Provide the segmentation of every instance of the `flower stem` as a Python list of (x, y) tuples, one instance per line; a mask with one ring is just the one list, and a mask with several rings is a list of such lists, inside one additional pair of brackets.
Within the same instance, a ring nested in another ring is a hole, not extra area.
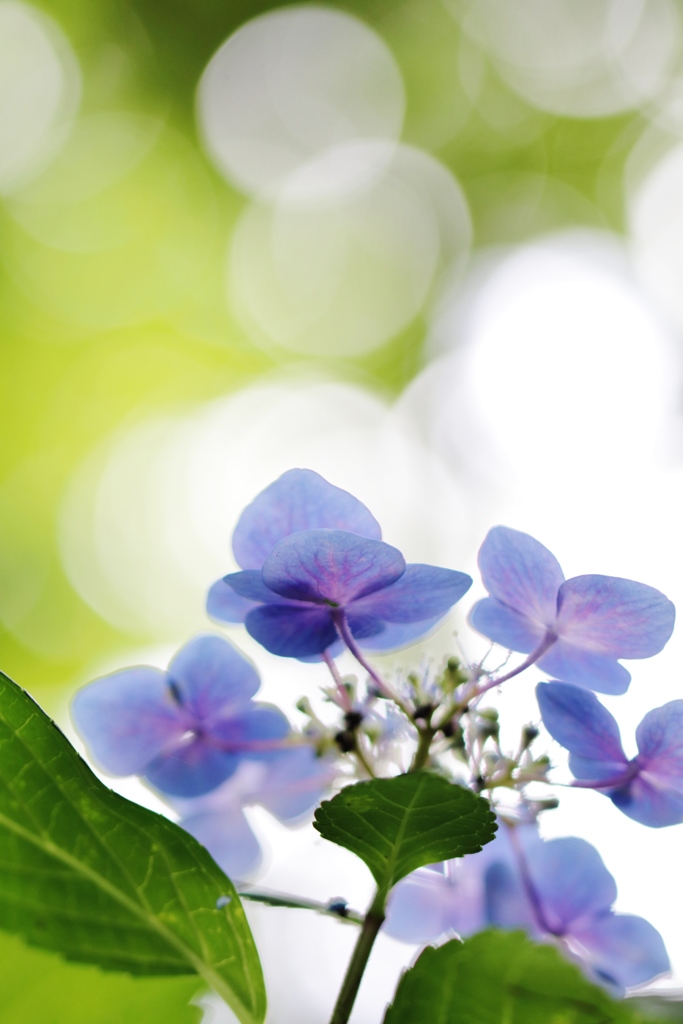
[(526, 659), (518, 666), (507, 673), (500, 677), (489, 680), (485, 685), (478, 687), (472, 697), (472, 699), (476, 699), (482, 696), (486, 692), (494, 687), (498, 686), (524, 671), (537, 662), (556, 641), (557, 637), (553, 634), (549, 632), (538, 647), (528, 655)]
[(344, 711), (351, 711), (353, 707), (351, 698), (343, 682), (342, 677), (334, 660), (330, 654), (329, 650), (325, 650), (322, 656), (334, 680), (339, 698), (339, 703)]
[(428, 762), (431, 745), (437, 731), (426, 725), (420, 730), (418, 744), (410, 769), (410, 773), (423, 769)]
[(378, 892), (366, 915), (355, 947), (345, 975), (331, 1019), (329, 1024), (347, 1024), (349, 1019), (374, 942), (385, 919), (385, 896)]
[(340, 637), (356, 660), (366, 671), (372, 680), (377, 690), (384, 698), (389, 699), (396, 703), (407, 717), (413, 721), (413, 711), (406, 702), (401, 699), (381, 677), (376, 670), (365, 658), (350, 630), (346, 616), (342, 608), (333, 613), (334, 622)]
[(275, 907), (310, 910), (322, 914), (335, 917), (339, 920), (362, 925), (365, 918), (358, 912), (348, 908), (343, 901), (325, 903), (268, 891), (242, 890), (238, 891), (241, 899), (264, 904)]

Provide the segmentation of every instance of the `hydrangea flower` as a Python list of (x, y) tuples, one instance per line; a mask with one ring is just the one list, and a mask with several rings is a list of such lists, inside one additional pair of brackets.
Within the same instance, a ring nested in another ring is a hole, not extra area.
[(232, 775), (244, 759), (270, 760), (282, 752), (283, 742), (291, 730), (287, 719), (277, 708), (251, 700), (261, 684), (255, 669), (229, 642), (217, 636), (206, 635), (195, 638), (177, 653), (166, 671), (143, 665), (122, 670), (94, 681), (76, 693), (72, 705), (72, 717), (95, 762), (112, 775), (140, 775), (161, 792), (190, 798), (210, 791)]
[(285, 751), (269, 762), (243, 761), (232, 776), (211, 793), (192, 799), (173, 799), (170, 804), (181, 814), (179, 824), (197, 838), (208, 850), (230, 878), (244, 880), (258, 868), (262, 857), (261, 849), (244, 812), (244, 806), (260, 805), (285, 825), (296, 825), (308, 816), (318, 804), (336, 776), (333, 762), (317, 757), (311, 747), (301, 746)]
[(361, 502), (308, 469), (290, 470), (262, 492), (242, 513), (233, 536), (233, 552), (243, 571), (225, 576), (210, 589), (207, 606), (210, 616), (223, 621), (244, 622), (249, 633), (273, 654), (307, 659), (318, 656), (337, 645), (341, 632), (349, 631), (352, 643), (359, 640), (365, 648), (388, 649), (408, 643), (425, 634), (469, 589), (472, 579), (462, 572), (421, 564), (407, 564), (398, 550), (382, 541), (378, 523)]
[(462, 864), (435, 865), (436, 870), (419, 869), (397, 885), (388, 905), (386, 931), (401, 941), (428, 942), (449, 931), (465, 936), (490, 926), (508, 929), (524, 928), (535, 940), (555, 940), (570, 956), (578, 960), (590, 976), (618, 994), (669, 970), (669, 961), (661, 936), (646, 920), (632, 915), (616, 914), (611, 909), (616, 896), (616, 886), (595, 848), (583, 840), (574, 837), (542, 841), (534, 826), (524, 825), (510, 829), (503, 825), (494, 841), (480, 853), (463, 858)]
[(683, 699), (674, 700), (647, 713), (636, 730), (638, 754), (630, 761), (624, 753), (616, 720), (600, 703), (593, 694), (569, 684), (553, 682), (538, 684), (537, 695), (544, 723), (551, 735), (570, 752), (569, 766), (576, 779), (585, 787), (594, 788), (609, 797), (617, 807), (634, 820), (651, 827), (662, 827), (683, 822)]
[(489, 531), (479, 552), (479, 565), (484, 583), (491, 596), (478, 602), (470, 614), (471, 625), (484, 636), (511, 650), (529, 654), (536, 651), (535, 664), (555, 678), (604, 693), (621, 694), (628, 689), (630, 675), (617, 659), (646, 658), (659, 653), (672, 634), (675, 613), (673, 604), (655, 588), (626, 579), (600, 575), (583, 575), (566, 580), (556, 559), (543, 545), (525, 533), (499, 526)]

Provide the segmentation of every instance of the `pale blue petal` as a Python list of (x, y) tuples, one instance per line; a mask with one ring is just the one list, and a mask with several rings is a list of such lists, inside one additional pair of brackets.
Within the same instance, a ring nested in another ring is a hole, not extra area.
[(331, 761), (317, 757), (312, 747), (302, 746), (293, 748), (282, 754), (271, 764), (261, 792), (256, 801), (281, 821), (291, 823), (312, 812), (328, 790), (337, 773)]
[(469, 614), (468, 620), (471, 626), (479, 633), (508, 650), (529, 653), (537, 648), (546, 635), (545, 627), (501, 603), (494, 598), (485, 598), (476, 603)]
[(449, 883), (445, 876), (432, 871), (421, 870), (413, 873), (398, 883), (390, 895), (383, 932), (402, 942), (423, 944), (433, 941), (449, 930)]
[(257, 691), (260, 685), (259, 676), (252, 664), (226, 640), (218, 636), (204, 635), (195, 638), (179, 651), (169, 665), (168, 675), (175, 685), (182, 705), (198, 722), (208, 723), (216, 717), (228, 715), (231, 709), (243, 706)]
[(627, 786), (606, 793), (617, 807), (630, 818), (648, 827), (659, 828), (683, 823), (683, 789), (680, 779), (674, 780), (660, 777), (646, 770), (638, 774)]
[(387, 652), (407, 646), (420, 640), (427, 636), (434, 627), (443, 619), (444, 615), (439, 615), (430, 619), (418, 622), (403, 624), (388, 623), (383, 625), (381, 631), (371, 636), (360, 639), (359, 645), (362, 649), (373, 650), (379, 652)]
[(366, 507), (349, 493), (327, 482), (322, 476), (308, 469), (291, 469), (266, 488), (243, 510), (233, 535), (233, 550), (237, 563), (244, 569), (260, 569), (266, 558), (279, 541), (295, 532), (320, 528), (342, 530), (372, 539), (381, 540), (381, 527)]
[(453, 570), (422, 564), (409, 564), (396, 582), (377, 591), (354, 601), (352, 606), (355, 611), (367, 612), (386, 622), (403, 624), (421, 621), (444, 615), (470, 588), (473, 580), (468, 575)]
[(392, 584), (405, 572), (406, 564), (400, 551), (380, 541), (370, 540), (345, 531), (319, 529), (293, 534), (279, 542), (263, 564), (263, 581), (267, 587), (286, 598), (322, 604), (333, 602), (343, 605)]
[(571, 753), (570, 766), (577, 779), (596, 780), (616, 778), (627, 767), (628, 761), (621, 745), (619, 728), (615, 719), (590, 691), (568, 684), (557, 682), (537, 684), (536, 693), (544, 725), (552, 737)]
[(255, 606), (255, 602), (239, 596), (232, 587), (227, 584), (223, 578), (212, 585), (208, 592), (206, 606), (207, 614), (213, 619), (220, 622), (237, 623), (243, 623), (248, 612)]
[(617, 890), (614, 880), (604, 864), (597, 850), (584, 840), (574, 837), (567, 837), (547, 841), (535, 849), (529, 858), (529, 870), (533, 885), (538, 895), (549, 931), (560, 936), (571, 930), (573, 922), (590, 915), (601, 913), (609, 909), (616, 898)]
[(631, 915), (604, 913), (576, 928), (573, 933), (589, 966), (601, 980), (608, 981), (617, 993), (622, 994), (625, 989), (640, 985), (670, 970), (670, 963), (661, 935), (651, 924), (642, 918)]
[(627, 579), (597, 575), (583, 575), (569, 580), (561, 586), (558, 599), (557, 631), (567, 642), (616, 658), (648, 658), (660, 652), (670, 637), (674, 627), (675, 611), (673, 604), (656, 589)]
[(241, 808), (226, 808), (218, 812), (205, 811), (195, 814), (190, 813), (181, 819), (179, 824), (196, 838), (208, 851), (216, 862), (232, 880), (242, 880), (249, 876), (259, 867), (262, 857), (261, 848)]
[(537, 663), (537, 667), (549, 675), (559, 680), (602, 693), (614, 695), (621, 695), (627, 691), (631, 678), (630, 673), (615, 659), (607, 655), (590, 651), (559, 639)]
[(285, 604), (294, 603), (300, 606), (301, 602), (293, 602), (271, 590), (263, 581), (262, 571), (246, 570), (224, 576), (223, 582), (241, 598), (248, 601), (250, 610), (260, 603), (276, 603)]
[(177, 743), (188, 727), (168, 685), (166, 673), (152, 667), (133, 667), (95, 681), (78, 691), (71, 702), (71, 713), (75, 726), (96, 763), (113, 775), (142, 774), (150, 762), (164, 749)]
[(225, 752), (214, 747), (201, 738), (188, 738), (185, 742), (177, 744), (174, 749), (161, 753), (148, 765), (144, 774), (149, 783), (163, 793), (180, 797), (194, 797), (202, 795), (213, 790), (233, 774), (240, 763), (241, 755)]
[(313, 607), (303, 608), (286, 605), (261, 605), (250, 612), (245, 623), (247, 630), (253, 638), (270, 652), (281, 656), (303, 658), (321, 654), (337, 641), (338, 635), (332, 619), (330, 609)]
[(555, 619), (557, 607), (557, 592), (564, 579), (560, 565), (550, 551), (528, 534), (502, 526), (497, 526), (490, 530), (481, 547), (478, 558), (478, 562), (484, 584), (490, 595), (541, 626), (551, 626)]
[(282, 755), (282, 749), (278, 742), (284, 739), (291, 733), (291, 727), (286, 717), (279, 708), (263, 703), (253, 703), (241, 711), (223, 720), (214, 720), (207, 742), (219, 744), (226, 751), (251, 760), (271, 760)]

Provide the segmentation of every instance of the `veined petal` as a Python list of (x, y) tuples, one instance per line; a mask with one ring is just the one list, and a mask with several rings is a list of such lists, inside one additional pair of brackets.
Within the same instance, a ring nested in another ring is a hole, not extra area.
[(559, 588), (557, 630), (560, 636), (574, 645), (617, 658), (648, 658), (660, 652), (670, 637), (673, 629), (675, 613), (674, 605), (657, 590), (646, 585), (622, 578), (597, 575), (583, 575), (568, 580)]
[(405, 572), (406, 564), (400, 552), (387, 544), (344, 531), (317, 529), (292, 534), (280, 541), (266, 559), (262, 568), (263, 581), (267, 587), (286, 598), (323, 604), (333, 602), (343, 605), (394, 583)]
[[(251, 570), (246, 570), (226, 575), (222, 581), (241, 598), (249, 601), (249, 610), (261, 603), (271, 603), (286, 604), (291, 603), (288, 599), (273, 591), (264, 584), (261, 571)], [(292, 602), (298, 604), (302, 602)]]
[(552, 737), (571, 753), (570, 766), (577, 779), (597, 780), (614, 778), (627, 767), (628, 761), (621, 745), (619, 728), (615, 719), (590, 691), (568, 684), (557, 682), (537, 684), (536, 693), (544, 725)]
[(282, 822), (291, 823), (312, 812), (330, 786), (337, 773), (329, 760), (317, 757), (313, 749), (308, 746), (293, 747), (281, 754), (271, 763), (260, 794), (256, 795), (254, 800), (265, 808)]
[(484, 584), (491, 596), (543, 626), (550, 626), (554, 623), (557, 607), (557, 592), (564, 579), (559, 563), (549, 550), (528, 534), (498, 525), (489, 531), (479, 552), (478, 562)]
[(608, 981), (618, 994), (623, 994), (624, 989), (642, 984), (670, 970), (670, 963), (661, 935), (648, 921), (636, 916), (606, 912), (576, 927), (571, 937), (578, 941), (580, 954), (600, 979)]
[(233, 534), (233, 551), (238, 564), (244, 569), (260, 569), (266, 558), (279, 541), (295, 532), (322, 528), (348, 531), (370, 539), (381, 540), (380, 526), (365, 505), (346, 491), (331, 484), (316, 472), (306, 469), (293, 469), (286, 472), (261, 492), (243, 511)]
[(648, 771), (677, 780), (683, 779), (683, 699), (677, 699), (652, 710), (646, 714), (636, 730), (636, 736), (639, 752), (639, 761)]
[(471, 626), (478, 632), (506, 649), (525, 653), (529, 653), (537, 648), (546, 635), (545, 627), (493, 598), (484, 598), (476, 603), (470, 612), (468, 619)]
[(166, 673), (152, 667), (132, 667), (94, 681), (77, 692), (71, 704), (71, 713), (76, 729), (85, 742), (95, 761), (106, 771), (122, 776), (143, 773), (148, 765), (161, 751), (177, 742), (186, 730), (187, 725), (168, 685)]
[(234, 773), (240, 762), (241, 756), (220, 750), (210, 744), (202, 737), (194, 737), (178, 743), (174, 749), (159, 754), (147, 767), (144, 774), (147, 780), (157, 789), (172, 796), (193, 797), (202, 795), (216, 788)]
[(270, 652), (282, 656), (300, 658), (321, 654), (335, 643), (338, 635), (331, 616), (331, 609), (324, 607), (297, 607), (289, 605), (273, 604), (259, 606), (250, 612), (245, 621), (246, 628), (252, 637)]
[(355, 612), (366, 612), (386, 622), (403, 624), (421, 621), (444, 615), (470, 588), (473, 580), (468, 575), (453, 570), (422, 564), (409, 564), (402, 575), (392, 584), (354, 601), (351, 606)]
[(585, 688), (612, 695), (620, 695), (627, 691), (631, 678), (630, 673), (614, 658), (604, 654), (589, 651), (560, 638), (537, 662), (537, 667), (554, 678)]
[(230, 709), (244, 705), (257, 691), (260, 685), (259, 676), (252, 664), (226, 640), (218, 636), (204, 635), (193, 639), (175, 655), (169, 666), (168, 675), (175, 685), (183, 706), (195, 720), (207, 722), (219, 715), (224, 716)]
[(259, 867), (262, 857), (261, 848), (241, 808), (235, 807), (223, 810), (219, 813), (204, 811), (181, 818), (179, 824), (199, 841), (209, 852), (216, 862), (230, 878), (242, 880), (252, 873)]
[(255, 606), (255, 602), (238, 595), (234, 589), (221, 578), (212, 585), (208, 592), (206, 606), (207, 613), (211, 618), (220, 622), (237, 623), (243, 623), (248, 612)]

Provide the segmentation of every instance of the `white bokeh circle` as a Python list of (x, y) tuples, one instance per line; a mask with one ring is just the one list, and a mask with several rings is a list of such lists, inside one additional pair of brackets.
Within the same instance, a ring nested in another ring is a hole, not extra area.
[(578, 117), (610, 116), (639, 106), (655, 97), (667, 81), (680, 48), (681, 26), (676, 6), (669, 0), (518, 0), (513, 5), (506, 0), (466, 0), (454, 4), (463, 20), (463, 27), (492, 55), (497, 69), (506, 82), (531, 104), (554, 114)]
[(42, 169), (66, 138), (76, 112), (80, 98), (81, 85), (79, 68), (71, 47), (55, 22), (39, 9), (18, 0), (0, 0), (0, 194), (8, 194), (29, 180)]
[[(379, 174), (368, 174), (363, 183), (338, 198), (306, 203), (285, 195), (273, 206), (252, 205), (246, 209), (232, 237), (229, 264), (229, 295), (231, 304), (256, 343), (279, 346), (304, 355), (356, 356), (372, 351), (400, 332), (435, 295), (446, 276), (451, 279), (465, 264), (471, 240), (471, 226), (467, 205), (461, 189), (449, 171), (434, 158), (411, 147), (398, 146)], [(347, 151), (338, 151), (342, 162), (347, 160)]]
[(390, 51), (375, 31), (350, 13), (322, 6), (304, 4), (269, 12), (242, 25), (213, 56), (202, 76), (197, 93), (197, 115), (204, 144), (214, 163), (230, 182), (248, 194), (264, 197), (278, 193), (291, 175), (308, 162), (322, 158), (327, 150), (357, 140), (397, 140), (402, 129), (405, 101), (401, 74)]

